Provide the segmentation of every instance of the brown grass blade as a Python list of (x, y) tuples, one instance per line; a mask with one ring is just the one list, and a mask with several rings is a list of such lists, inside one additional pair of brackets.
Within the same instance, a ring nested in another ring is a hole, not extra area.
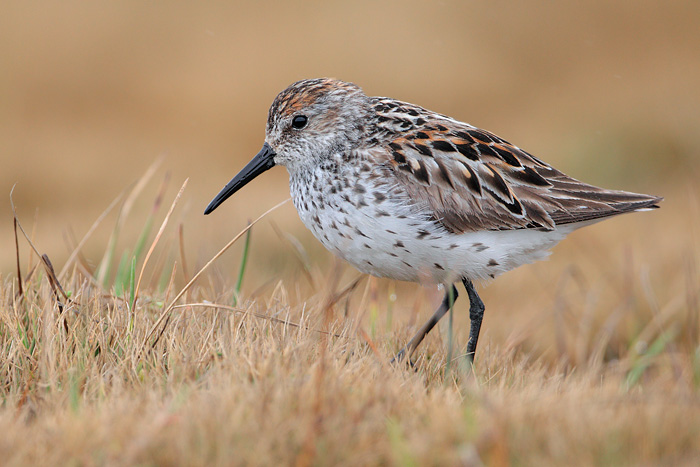
[(38, 250), (25, 231), (22, 226), (22, 225), (17, 216), (16, 209), (12, 196), (13, 195), (14, 187), (10, 194), (10, 201), (14, 219), (16, 225), (20, 230), (25, 238), (32, 249), (42, 260), (49, 273), (55, 277), (52, 267), (49, 271), (50, 262), (47, 263), (43, 258), (43, 255)]
[(145, 269), (154, 250), (159, 241), (162, 236), (172, 214), (184, 191), (187, 185), (189, 178), (184, 181), (184, 182), (176, 196), (157, 233), (144, 259), (134, 293), (132, 300), (132, 308), (136, 301)]
[(98, 268), (98, 274), (97, 281), (101, 284), (105, 284), (105, 279), (109, 273), (110, 265), (115, 246), (121, 229), (125, 222), (137, 197), (145, 187), (165, 157), (161, 156), (155, 160), (133, 187), (121, 207), (118, 216), (117, 221), (109, 240), (103, 257)]
[(184, 236), (184, 226), (182, 222), (179, 225), (178, 230), (179, 250), (182, 268), (183, 275), (185, 282), (188, 282), (190, 278), (187, 266), (185, 253)]
[(16, 252), (16, 266), (17, 270), (18, 292), (16, 298), (18, 299), (23, 296), (22, 281), (22, 277), (20, 263), (20, 259), (18, 239), (17, 230), (17, 220), (16, 216), (13, 216), (14, 231), (14, 235)]
[[(49, 282), (56, 296), (57, 300), (60, 300), (59, 293), (66, 302), (70, 300), (68, 296), (61, 285), (55, 273), (52, 263), (47, 255), (43, 254), (41, 257), (46, 269)], [(62, 312), (62, 306), (61, 309)]]
[(237, 314), (250, 315), (254, 316), (258, 318), (304, 330), (339, 338), (343, 338), (353, 340), (353, 337), (316, 329), (293, 322), (260, 313), (250, 311), (231, 306), (212, 303), (203, 302), (199, 303), (190, 303), (172, 306), (172, 309), (176, 309), (192, 307), (201, 307), (221, 309), (229, 311)]
[(231, 240), (198, 271), (194, 276), (183, 288), (161, 314), (149, 331), (145, 337), (140, 349), (142, 352), (148, 340), (170, 312), (177, 302), (206, 270), (255, 224), (269, 214), (292, 199), (288, 198), (268, 210), (248, 225)]
[(80, 241), (76, 247), (75, 247), (58, 275), (59, 277), (63, 277), (86, 243), (100, 224), (124, 196), (124, 191), (118, 195), (102, 213), (98, 217)]

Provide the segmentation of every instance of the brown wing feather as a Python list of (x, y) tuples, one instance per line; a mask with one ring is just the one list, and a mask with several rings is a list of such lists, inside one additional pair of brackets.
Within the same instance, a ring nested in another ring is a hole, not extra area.
[(602, 189), (573, 179), (517, 147), (488, 132), (449, 119), (440, 120), (440, 125), (416, 126), (389, 144), (384, 154), (398, 181), (413, 202), (421, 206), (448, 230), (455, 232), (533, 228), (553, 229), (557, 225), (588, 221), (645, 208), (657, 207), (662, 198), (648, 195)]

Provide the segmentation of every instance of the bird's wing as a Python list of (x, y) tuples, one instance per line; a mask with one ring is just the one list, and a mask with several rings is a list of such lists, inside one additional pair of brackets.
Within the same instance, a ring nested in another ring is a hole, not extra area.
[(661, 198), (647, 195), (607, 190), (575, 180), (526, 152), (491, 133), (445, 117), (420, 120), (407, 131), (395, 132), (377, 153), (411, 201), (450, 231), (505, 230), (527, 228), (553, 229), (558, 225), (587, 221), (645, 208), (656, 207)]

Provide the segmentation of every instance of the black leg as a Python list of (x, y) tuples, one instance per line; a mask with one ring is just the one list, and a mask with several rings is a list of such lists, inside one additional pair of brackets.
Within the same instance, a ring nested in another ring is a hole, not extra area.
[(469, 279), (463, 278), (462, 281), (467, 291), (470, 302), (470, 311), (469, 309), (471, 323), (470, 330), (469, 341), (467, 345), (467, 358), (473, 361), (476, 349), (482, 321), (485, 309), (485, 306), (477, 293), (472, 283)]
[(458, 297), (458, 293), (455, 286), (451, 284), (451, 290), (448, 288), (440, 306), (433, 315), (421, 328), (409, 342), (391, 361), (392, 364), (397, 361), (401, 361), (408, 353), (409, 362), (413, 353), (425, 337), (454, 304)]

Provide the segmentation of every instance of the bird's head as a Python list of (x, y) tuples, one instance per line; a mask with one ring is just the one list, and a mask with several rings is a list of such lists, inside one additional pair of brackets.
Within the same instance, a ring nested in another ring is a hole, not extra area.
[(301, 80), (291, 85), (276, 97), (270, 108), (267, 120), (265, 142), (261, 150), (222, 190), (212, 201), (206, 209), (204, 214), (209, 214), (225, 200), (259, 175), (276, 165), (285, 166), (292, 175), (299, 171), (312, 170), (324, 159), (336, 153), (342, 153), (353, 147), (362, 137), (367, 114), (370, 110), (369, 98), (354, 84), (327, 78)]

